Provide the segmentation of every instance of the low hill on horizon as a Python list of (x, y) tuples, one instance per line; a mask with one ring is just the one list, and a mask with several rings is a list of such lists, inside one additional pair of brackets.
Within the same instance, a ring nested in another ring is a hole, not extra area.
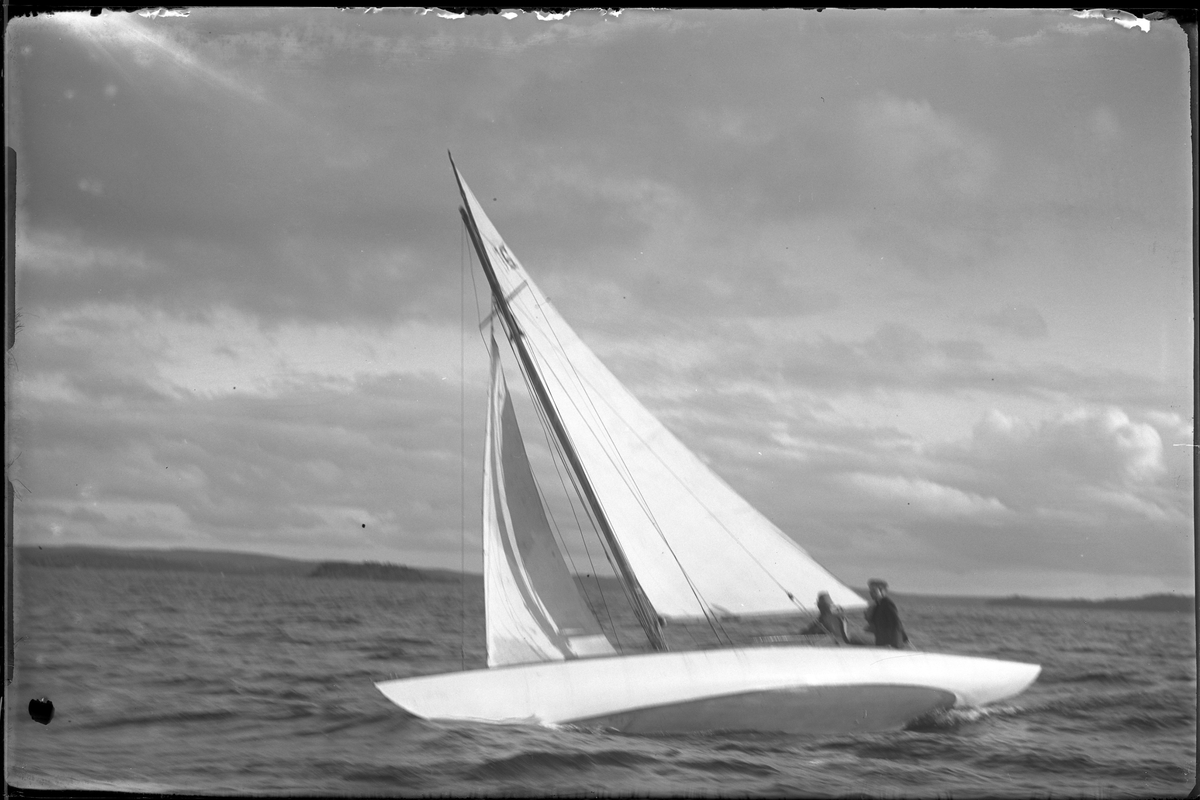
[[(357, 580), (460, 582), (464, 574), (457, 571), (427, 568), (418, 568), (381, 562), (360, 562), (356, 563), (332, 561), (318, 562), (308, 576), (315, 578), (353, 579)], [(468, 579), (481, 577), (467, 572)]]
[(198, 550), (194, 549), (112, 548), (80, 545), (52, 546), (23, 545), (14, 548), (19, 565), (53, 568), (84, 569), (111, 569), (198, 572), (245, 575), (276, 575), (297, 577), (340, 578), (379, 580), (460, 580), (458, 571), (417, 568), (379, 562), (349, 562), (304, 560), (233, 551)]
[(1017, 595), (1007, 597), (987, 599), (986, 604), (996, 606), (1116, 610), (1152, 611), (1161, 612), (1196, 612), (1196, 602), (1194, 596), (1160, 593), (1131, 598), (1091, 600), (1077, 598), (1069, 599), (1052, 599), (1028, 597)]
[(16, 546), (17, 563), (22, 565), (61, 568), (164, 570), (195, 572), (217, 572), (233, 574), (273, 574), (302, 576), (308, 574), (316, 564), (312, 562), (253, 553), (191, 549), (115, 548), (79, 545), (69, 545), (58, 547), (32, 545)]

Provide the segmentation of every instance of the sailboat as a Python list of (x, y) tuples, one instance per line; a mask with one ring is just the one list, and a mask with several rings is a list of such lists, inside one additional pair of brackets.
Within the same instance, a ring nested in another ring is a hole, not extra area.
[(450, 157), (463, 205), (459, 211), (491, 291), (491, 320), (508, 340), (540, 419), (604, 545), (649, 647), (643, 652), (618, 652), (567, 566), (533, 473), (494, 336), (490, 341), (491, 371), (483, 470), (483, 533), (487, 668), (377, 682), (383, 695), (412, 715), (431, 720), (599, 728), (638, 734), (732, 731), (832, 733), (891, 730), (943, 708), (990, 704), (1023, 692), (1039, 675), (1039, 665), (986, 658), (809, 641), (784, 636), (714, 647), (678, 647), (666, 633), (671, 626), (705, 623), (715, 631), (754, 620), (811, 614), (820, 591), (844, 609), (864, 608), (866, 603), (712, 471), (643, 406), (596, 357), (549, 302), (498, 233)]

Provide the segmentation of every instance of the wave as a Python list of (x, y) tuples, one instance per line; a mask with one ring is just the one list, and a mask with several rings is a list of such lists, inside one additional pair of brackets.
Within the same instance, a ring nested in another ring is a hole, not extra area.
[(285, 685), (283, 686), (249, 685), (233, 679), (229, 684), (212, 687), (219, 690), (226, 689), (231, 685), (237, 695), (257, 699), (272, 701), (311, 701), (313, 693)]
[(438, 645), (442, 643), (427, 637), (418, 638), (395, 635), (389, 636), (382, 636), (372, 639), (372, 645), (378, 647), (402, 647), (408, 645)]
[(397, 707), (383, 707), (376, 710), (348, 709), (338, 706), (312, 704), (310, 713), (296, 716), (305, 718), (304, 725), (287, 731), (286, 736), (307, 737), (339, 735), (339, 738), (359, 739), (371, 741), (389, 741), (399, 734), (404, 734), (415, 730), (428, 731), (425, 721)]
[(409, 792), (422, 789), (431, 784), (431, 779), (436, 780), (438, 774), (422, 768), (393, 765), (348, 768), (343, 764), (320, 763), (313, 766), (340, 776), (345, 780), (355, 783), (369, 783), (387, 787), (400, 787)]
[(1113, 731), (1126, 731), (1131, 729), (1143, 731), (1168, 731), (1179, 730), (1195, 732), (1196, 717), (1194, 710), (1181, 710), (1175, 709), (1173, 713), (1157, 714), (1141, 711), (1105, 722), (1097, 726), (1103, 729)]
[(780, 770), (765, 764), (759, 764), (738, 759), (719, 759), (708, 758), (704, 759), (689, 759), (673, 762), (679, 766), (688, 768), (702, 772), (715, 773), (723, 775), (748, 775), (760, 777), (780, 774)]
[[(707, 745), (714, 752), (734, 751), (741, 754), (755, 756), (768, 756), (789, 755), (793, 753), (794, 738), (790, 735), (775, 733), (757, 733), (743, 732), (721, 734), (719, 738), (710, 736)], [(810, 741), (811, 737), (805, 736), (805, 742)]]
[(1019, 767), (1024, 770), (1032, 770), (1056, 774), (1064, 774), (1095, 775), (1104, 773), (1109, 767), (1107, 762), (1082, 753), (1059, 753), (1045, 749), (998, 750), (991, 754), (975, 759), (975, 763), (995, 768)]
[(1123, 708), (1140, 712), (1153, 711), (1178, 712), (1182, 693), (1168, 693), (1156, 690), (1140, 689), (1102, 693), (1073, 694), (1048, 700), (1038, 704), (1031, 704), (1030, 709), (1069, 717), (1078, 716), (1082, 713), (1098, 711), (1117, 713)]
[(148, 726), (166, 723), (173, 724), (221, 721), (245, 717), (242, 712), (224, 709), (208, 711), (193, 711), (189, 712), (179, 711), (143, 715), (108, 718), (92, 722), (76, 723), (75, 728), (83, 730), (97, 730), (112, 729), (133, 726)]
[(1131, 677), (1128, 673), (1112, 672), (1086, 672), (1081, 674), (1071, 675), (1058, 675), (1052, 674), (1039, 679), (1039, 683), (1046, 685), (1080, 683), (1095, 683), (1115, 685), (1147, 685), (1153, 682), (1148, 679)]
[(539, 750), (532, 750), (504, 758), (487, 760), (468, 771), (467, 776), (474, 779), (485, 780), (499, 778), (513, 778), (530, 777), (550, 772), (559, 775), (565, 772), (578, 772), (600, 767), (616, 767), (629, 768), (659, 762), (656, 757), (630, 750), (604, 750), (593, 752), (572, 752), (568, 753)]

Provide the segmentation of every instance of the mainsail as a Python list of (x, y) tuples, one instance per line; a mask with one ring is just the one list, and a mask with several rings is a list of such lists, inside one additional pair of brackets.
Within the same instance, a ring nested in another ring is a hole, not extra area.
[(488, 667), (616, 653), (581, 596), (550, 530), (536, 487), (502, 371), (494, 339), (491, 343), (492, 375), (488, 409), (484, 469), (484, 548), (486, 628)]
[[(844, 607), (862, 607), (863, 600), (814, 561), (807, 553), (710, 470), (629, 393), (568, 326), (512, 254), (455, 167), (473, 237), (499, 303), (517, 329), (508, 335), (520, 337), (564, 432), (578, 458), (585, 480), (643, 593), (658, 615), (669, 618), (691, 619), (802, 612), (812, 610), (818, 592), (828, 592), (834, 602)], [(503, 614), (496, 633), (504, 661), (564, 658), (572, 649), (555, 643), (540, 620), (547, 619), (534, 597), (523, 601), (526, 612), (498, 611), (489, 593), (489, 653), (492, 648), (492, 615)], [(510, 588), (502, 595), (510, 605), (515, 595)], [(493, 507), (490, 512), (498, 525), (503, 516)], [(533, 633), (535, 626), (544, 629), (542, 639)], [(494, 472), (498, 462), (492, 457), (487, 462)]]

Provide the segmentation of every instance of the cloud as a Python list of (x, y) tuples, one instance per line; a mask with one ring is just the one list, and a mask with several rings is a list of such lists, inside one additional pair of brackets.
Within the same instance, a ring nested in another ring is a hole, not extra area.
[(885, 323), (870, 336), (858, 341), (839, 341), (827, 336), (814, 341), (798, 342), (788, 349), (781, 365), (783, 375), (813, 389), (860, 392), (921, 386), (928, 390), (953, 391), (992, 382), (991, 378), (1006, 369), (995, 362), (985, 346), (978, 341), (951, 339), (931, 340), (912, 327), (899, 323)]
[[(986, 344), (971, 338), (930, 338), (909, 324), (889, 322), (862, 338), (842, 338), (806, 330), (791, 332), (785, 325), (736, 326), (703, 350), (703, 359), (681, 362), (686, 372), (699, 381), (717, 370), (729, 380), (769, 386), (781, 380), (805, 390), (833, 396), (915, 391), (932, 397), (981, 392), (1053, 402), (1113, 403), (1150, 410), (1162, 407), (1173, 390), (1171, 385), (1146, 375), (1102, 366), (1068, 365), (1013, 356), (1001, 357)], [(659, 359), (657, 369), (674, 368), (664, 359)], [(645, 345), (649, 354), (662, 345)]]
[(372, 558), (386, 552), (403, 561), (414, 550), (430, 563), (447, 531), (458, 531), (462, 453), (478, 459), (482, 433), (475, 415), (463, 420), (464, 402), (482, 408), (483, 369), (464, 371), (465, 386), (441, 372), (456, 336), (404, 324), (382, 338), (363, 329), (286, 325), (266, 330), (230, 310), (209, 319), (184, 319), (117, 306), (95, 305), (31, 318), (12, 352), (9, 444), (13, 476), (31, 488), (17, 508), (18, 540), (28, 542), (45, 535), (62, 541), (150, 546), (173, 543), (329, 558), (331, 548)]
[[(396, 380), (394, 376), (362, 379), (347, 389), (296, 389), (271, 398), (229, 396), (170, 400), (127, 391), (121, 398), (89, 391), (82, 402), (18, 399), (14, 429), (21, 453), (13, 474), (37, 489), (16, 508), (18, 542), (36, 541), (40, 532), (58, 531), (63, 541), (150, 546), (168, 541), (325, 558), (336, 548), (348, 556), (405, 558), (409, 545), (428, 552), (444, 531), (458, 529), (461, 465), (444, 443), (461, 439), (459, 388), (434, 378)], [(466, 446), (466, 453), (478, 457), (477, 435)]]
[[(940, 465), (937, 475), (953, 475), (968, 491), (989, 489), (1024, 522), (1011, 535), (1036, 542), (1037, 554), (1046, 566), (1067, 567), (1074, 564), (1122, 563), (1121, 570), (1134, 574), (1152, 574), (1156, 568), (1173, 575), (1188, 567), (1170, 560), (1168, 552), (1181, 559), (1191, 542), (1190, 468), (1180, 463), (1169, 464), (1158, 429), (1148, 422), (1135, 420), (1119, 408), (1080, 407), (1033, 423), (992, 410), (982, 419), (968, 440), (934, 449), (929, 456)], [(1174, 480), (1181, 473), (1188, 481)]]
[[(364, 300), (386, 319), (429, 306), (429, 282), (414, 279), (419, 266), (441, 258), (444, 244), (457, 242), (453, 189), (443, 147), (418, 160), (374, 127), (374, 136), (351, 136), (351, 123), (329, 108), (316, 115), (301, 104), (316, 96), (338, 96), (333, 86), (354, 76), (335, 71), (310, 86), (311, 95), (250, 104), (186, 70), (178, 74), (135, 63), (132, 52), (115, 47), (101, 55), (88, 48), (89, 39), (56, 41), (52, 25), (21, 26), (20, 37), (30, 50), (15, 68), (21, 125), (15, 140), (20, 174), (22, 268), (34, 276), (22, 286), (32, 302), (69, 303), (103, 294), (170, 307), (208, 305), (229, 301), (272, 318), (330, 318), (344, 315)], [(442, 187), (442, 207), (400, 190), (417, 182)], [(418, 113), (396, 117), (409, 132), (400, 139), (414, 141), (425, 117)], [(42, 92), (69, 83), (76, 97), (43, 104)], [(245, 59), (233, 62), (250, 75), (279, 75)], [(136, 22), (159, 29), (189, 21)], [(150, 266), (149, 273), (128, 271), (130, 263)]]
[(1037, 424), (1022, 421), (993, 410), (980, 421), (973, 435), (972, 448), (977, 459), (984, 459), (993, 469), (1002, 471), (1010, 485), (1019, 482), (1031, 490), (1052, 475), (1058, 491), (1069, 491), (1082, 485), (1129, 487), (1140, 484), (1151, 484), (1165, 473), (1162, 442), (1158, 431), (1150, 423), (1133, 421), (1121, 408), (1077, 408)]
[(862, 177), (880, 196), (880, 203), (899, 202), (907, 200), (972, 200), (980, 198), (988, 188), (996, 169), (996, 160), (992, 148), (983, 134), (971, 130), (947, 114), (935, 110), (927, 100), (914, 100), (882, 95), (859, 103), (857, 130), (860, 152), (869, 171)]
[[(946, 445), (897, 447), (895, 438), (862, 437), (854, 450), (807, 448), (811, 458), (798, 462), (773, 462), (762, 467), (783, 470), (777, 481), (806, 488), (809, 519), (837, 514), (817, 497), (838, 497), (845, 505), (844, 524), (859, 533), (857, 546), (888, 563), (913, 563), (928, 558), (950, 569), (1048, 569), (1157, 577), (1172, 582), (1191, 574), (1190, 467), (1167, 468), (1156, 428), (1113, 408), (1064, 412), (1035, 423), (991, 412), (969, 438)], [(827, 442), (850, 441), (816, 424), (803, 426), (804, 437)], [(862, 492), (858, 501), (827, 488), (830, 474)], [(1185, 480), (1173, 480), (1178, 468)]]
[[(1055, 31), (1063, 13), (683, 12), (444, 20), (431, 13), (195, 9), (188, 18), (43, 17), (13, 23), (9, 102), (18, 166), (18, 303), (27, 326), (18, 338), (15, 437), (28, 490), (20, 517), (24, 539), (257, 546), (284, 554), (346, 552), (459, 563), (461, 436), (475, 464), (485, 362), (474, 343), (471, 276), (445, 151), (450, 147), (484, 205), (544, 290), (631, 389), (750, 499), (850, 580), (881, 563), (955, 572), (990, 562), (1010, 576), (1044, 557), (1061, 574), (1179, 572), (1192, 466), (1189, 411), (1187, 302), (1191, 197), (1183, 36), (1161, 26), (1133, 38), (1109, 22), (1067, 21), (1094, 29), (1086, 38)], [(469, 338), (464, 397), (457, 385), (463, 329)], [(988, 406), (1012, 423), (971, 426)], [(1145, 145), (1114, 160), (1103, 154), (1124, 140)]]
[(455, 325), (428, 325), (415, 320), (384, 328), (369, 324), (282, 324), (264, 327), (253, 317), (228, 308), (186, 317), (114, 304), (88, 304), (65, 311), (43, 311), (29, 319), (13, 351), (22, 395), (27, 400), (58, 399), (98, 400), (104, 392), (126, 392), (162, 400), (251, 395), (268, 399), (308, 386), (345, 390), (358, 380), (430, 376), (482, 381), (486, 372), (475, 359), (467, 365), (461, 351), (464, 333)]
[(937, 516), (989, 516), (1004, 512), (1005, 506), (995, 497), (985, 497), (923, 479), (913, 479), (898, 475), (889, 476), (859, 473), (848, 476), (859, 487), (876, 496), (918, 506), (927, 513)]
[[(1030, 570), (1056, 570), (1077, 575), (1108, 573), (1111, 594), (1137, 575), (1176, 586), (1189, 578), (1191, 561), (1190, 466), (1181, 462), (1182, 479), (1178, 484), (1164, 468), (1152, 429), (1114, 409), (1081, 409), (1032, 422), (992, 413), (969, 438), (934, 446), (891, 428), (848, 424), (801, 413), (788, 413), (785, 405), (726, 404), (723, 417), (715, 396), (705, 406), (716, 411), (685, 426), (685, 439), (711, 456), (710, 461), (740, 491), (838, 574), (865, 580), (872, 564), (887, 564), (896, 574), (938, 574), (939, 591), (972, 590), (954, 575), (974, 571), (996, 571), (1019, 575)], [(785, 431), (772, 431), (785, 419)]]
[[(1075, 573), (1154, 576), (1173, 585), (1189, 574), (1191, 453), (1163, 446), (1171, 440), (1191, 441), (1190, 428), (1178, 414), (1128, 411), (1111, 405), (1071, 406), (1069, 398), (1038, 404), (1040, 418), (992, 410), (960, 438), (947, 419), (938, 427), (939, 408), (970, 411), (981, 395), (968, 393), (954, 405), (938, 395), (925, 369), (953, 369), (942, 342), (931, 341), (910, 329), (885, 328), (852, 346), (825, 341), (828, 353), (782, 381), (768, 371), (768, 360), (717, 382), (701, 378), (717, 374), (716, 362), (742, 365), (738, 355), (720, 351), (709, 363), (703, 346), (687, 357), (669, 359), (692, 375), (673, 393), (671, 375), (648, 368), (631, 385), (673, 429), (741, 492), (838, 574), (852, 574), (864, 564), (887, 562), (900, 570), (927, 571), (933, 563), (949, 570), (1053, 568)], [(926, 410), (938, 435), (917, 435), (885, 422), (907, 418), (897, 399), (911, 395), (913, 405)], [(839, 396), (831, 396), (829, 386), (837, 385), (853, 408), (866, 404), (861, 414), (839, 412)], [(971, 386), (965, 377), (944, 382), (943, 391)], [(981, 392), (991, 381), (975, 384)]]
[(1023, 338), (1031, 339), (1044, 338), (1048, 335), (1048, 327), (1042, 315), (1032, 306), (1018, 305), (1006, 305), (997, 311), (982, 315), (982, 321), (992, 328), (1014, 334)]
[(857, 176), (866, 205), (856, 233), (862, 245), (924, 276), (972, 268), (998, 250), (1000, 238), (993, 222), (978, 211), (992, 200), (993, 180), (998, 168), (998, 157), (988, 137), (934, 107), (927, 101), (881, 95), (858, 102), (853, 128), (855, 133)]

